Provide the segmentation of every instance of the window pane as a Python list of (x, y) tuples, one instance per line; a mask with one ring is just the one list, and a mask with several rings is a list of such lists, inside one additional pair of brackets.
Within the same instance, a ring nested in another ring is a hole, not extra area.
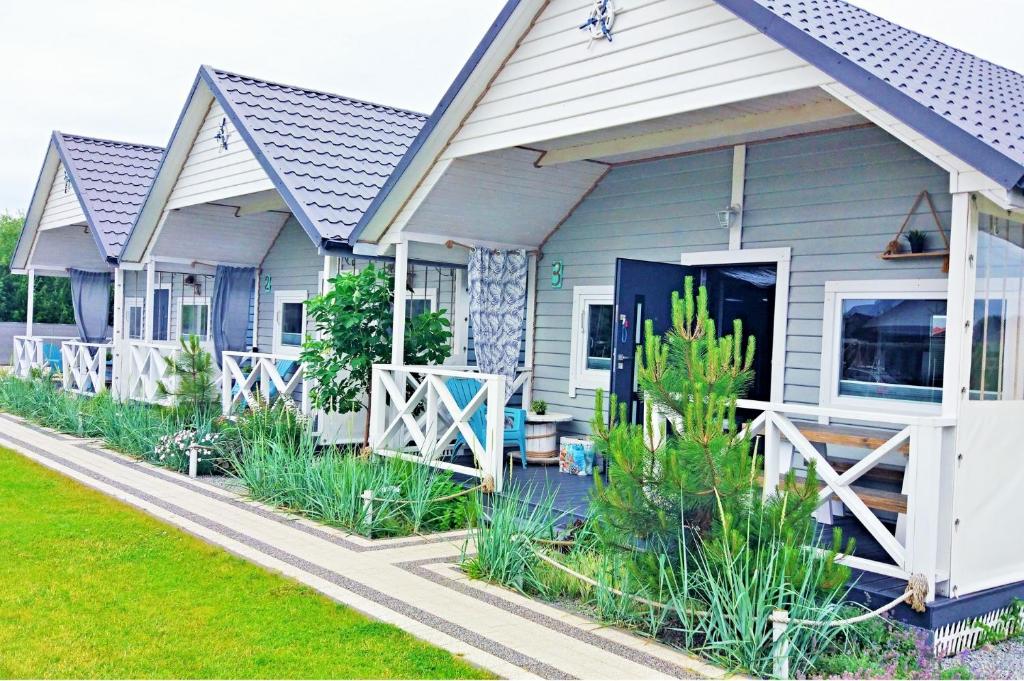
[(281, 330), (280, 341), (281, 345), (292, 346), (301, 346), (302, 342), (303, 308), (303, 303), (298, 303), (290, 302), (282, 304), (281, 315)]
[(182, 337), (193, 336), (197, 336), (205, 340), (207, 334), (209, 309), (207, 304), (182, 304), (181, 333)]
[(431, 301), (427, 299), (406, 299), (406, 318), (411, 319), (425, 313), (431, 312)]
[(143, 334), (143, 311), (141, 306), (131, 306), (128, 310), (128, 318), (129, 338), (134, 339), (141, 339)]
[(847, 396), (883, 398), (925, 402), (941, 402), (943, 359), (946, 324), (946, 302), (941, 300), (868, 299), (843, 300), (841, 339), (841, 360), (839, 394)]
[(977, 400), (1024, 400), (1024, 224), (984, 214), (979, 217), (973, 338), (971, 357), (970, 398)]
[(586, 369), (610, 370), (611, 366), (612, 346), (612, 305), (588, 305), (587, 340), (587, 356)]

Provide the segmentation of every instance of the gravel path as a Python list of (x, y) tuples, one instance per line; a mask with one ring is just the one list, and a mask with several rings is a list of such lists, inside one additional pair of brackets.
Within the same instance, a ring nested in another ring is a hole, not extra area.
[(204, 475), (198, 477), (197, 480), (243, 496), (247, 495), (247, 487), (237, 478), (226, 475)]
[(964, 664), (970, 669), (975, 679), (1024, 679), (1024, 638), (1019, 637), (998, 644), (985, 646), (979, 650), (968, 651), (957, 657), (952, 658), (944, 662), (944, 667), (955, 666), (959, 664)]

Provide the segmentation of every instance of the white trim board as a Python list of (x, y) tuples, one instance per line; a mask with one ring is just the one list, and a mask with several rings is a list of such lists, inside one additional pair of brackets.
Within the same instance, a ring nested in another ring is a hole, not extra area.
[[(819, 404), (828, 407), (847, 407), (866, 412), (873, 411), (914, 415), (939, 415), (942, 410), (942, 403), (928, 403), (894, 399), (849, 397), (838, 395), (838, 368), (841, 334), (837, 326), (839, 321), (838, 310), (842, 301), (849, 298), (867, 298), (876, 297), (902, 299), (948, 299), (948, 283), (946, 279), (894, 279), (890, 280), (846, 280), (825, 282), (819, 396)], [(946, 389), (946, 382), (944, 377), (943, 394)]]
[(776, 293), (773, 320), (773, 345), (770, 390), (771, 401), (781, 403), (784, 398), (789, 297), (791, 247), (744, 249), (717, 251), (700, 251), (681, 254), (680, 265), (702, 266), (767, 263), (776, 263)]

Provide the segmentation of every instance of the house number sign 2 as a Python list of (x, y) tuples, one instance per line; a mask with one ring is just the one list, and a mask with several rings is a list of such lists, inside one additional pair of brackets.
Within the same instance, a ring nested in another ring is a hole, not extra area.
[(272, 290), (272, 279), (271, 275), (265, 275), (264, 280), (264, 290), (268, 292)]

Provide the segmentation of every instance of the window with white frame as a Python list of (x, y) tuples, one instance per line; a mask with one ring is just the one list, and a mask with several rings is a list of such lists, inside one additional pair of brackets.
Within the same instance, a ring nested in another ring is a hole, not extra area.
[(845, 405), (869, 409), (899, 409), (907, 411), (928, 411), (936, 409), (942, 400), (944, 356), (946, 333), (947, 284), (945, 280), (892, 280), (894, 281), (828, 282), (826, 286), (821, 385), (822, 404)]
[(573, 288), (573, 302), (572, 327), (570, 339), (570, 370), (569, 393), (573, 395), (579, 390), (609, 389), (612, 359), (613, 325), (613, 286), (578, 286)]
[(412, 319), (422, 314), (436, 311), (437, 307), (437, 288), (414, 288), (412, 292), (407, 292), (406, 303), (406, 319)]
[(144, 338), (144, 299), (135, 297), (137, 298), (126, 298), (124, 311), (125, 330), (128, 338), (132, 340), (139, 340)]
[(208, 297), (191, 297), (179, 300), (178, 315), (178, 329), (180, 338), (186, 338), (190, 336), (195, 336), (201, 341), (208, 341), (210, 332), (210, 301)]
[(291, 291), (276, 291), (274, 297), (274, 304), (275, 310), (274, 321), (273, 352), (278, 355), (295, 357), (299, 355), (305, 334), (305, 303), (308, 297), (308, 292), (304, 290), (293, 290)]

